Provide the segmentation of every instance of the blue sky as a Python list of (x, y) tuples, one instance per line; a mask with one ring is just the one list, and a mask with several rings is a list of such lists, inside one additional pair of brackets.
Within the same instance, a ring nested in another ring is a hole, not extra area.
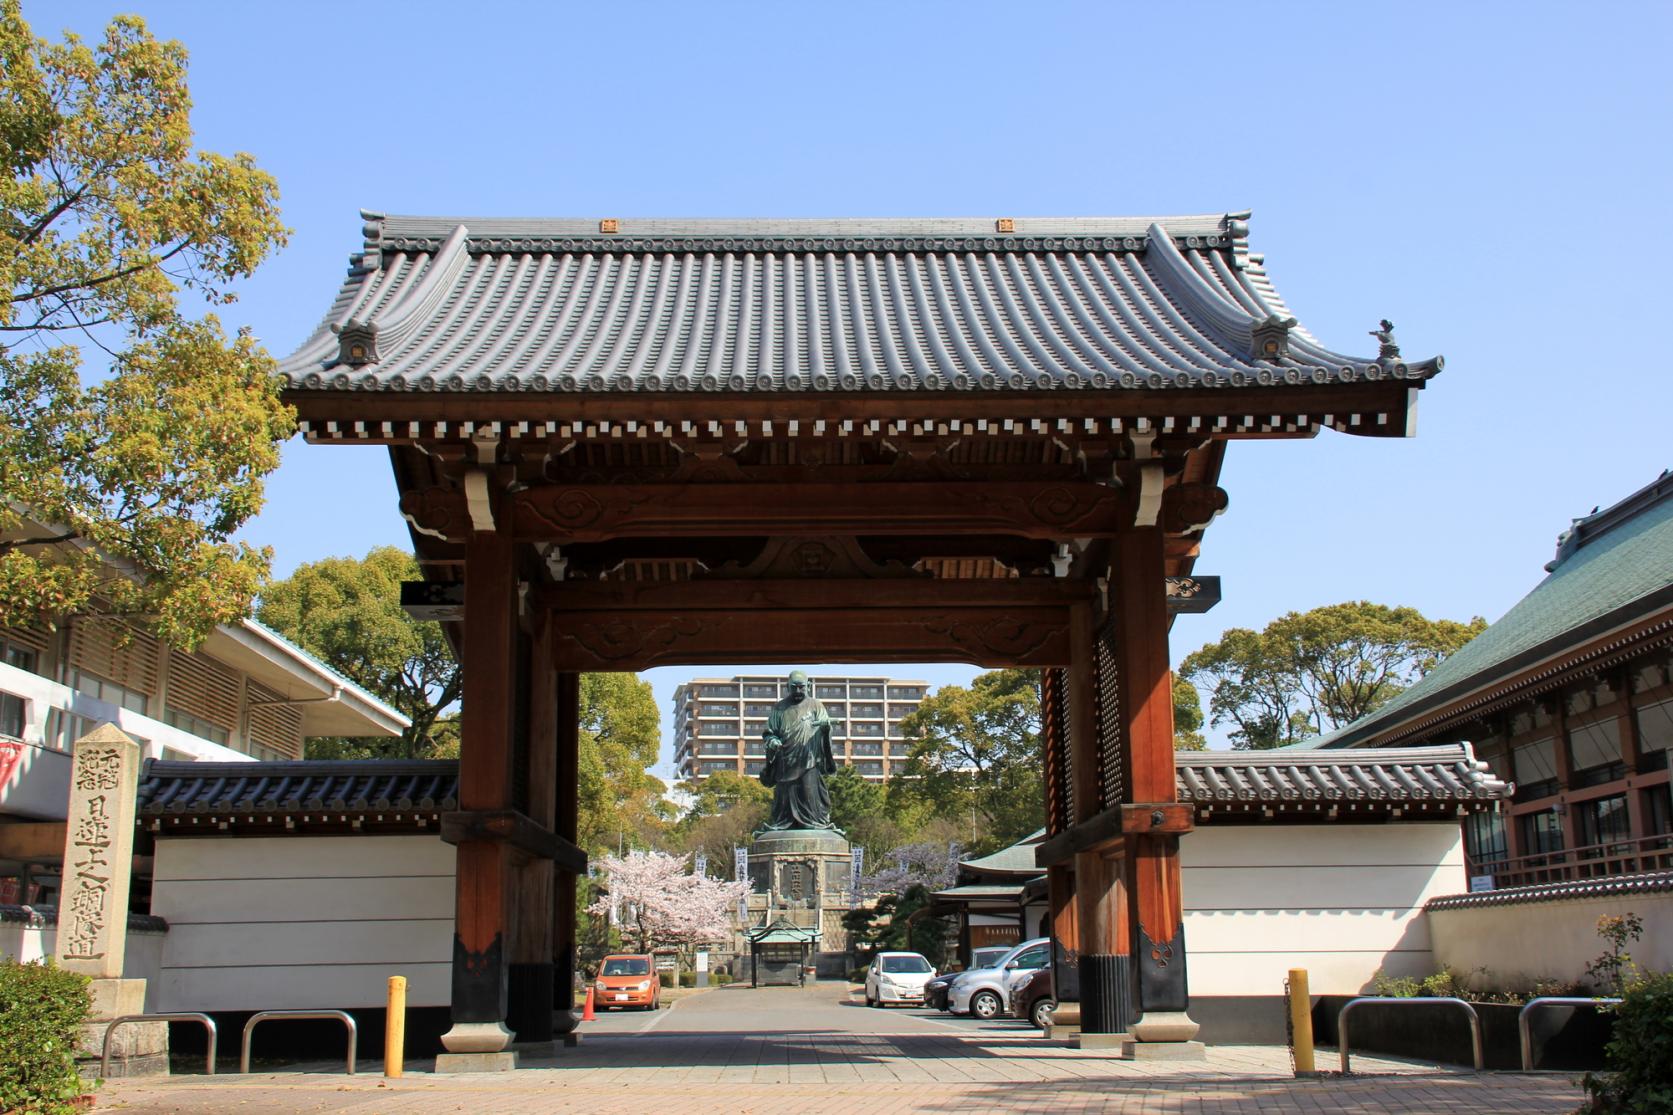
[[(279, 178), (291, 244), (248, 282), (226, 319), (249, 324), (277, 356), (291, 351), (324, 313), (360, 238), (358, 209), (463, 215), (664, 216), (1121, 215), (1254, 210), (1251, 238), (1299, 319), (1333, 349), (1374, 354), (1367, 331), (1389, 316), (1408, 358), (1444, 353), (1448, 367), (1423, 395), (1416, 440), (1382, 441), (1325, 433), (1311, 441), (1233, 444), (1222, 476), (1232, 506), (1209, 531), (1198, 570), (1225, 577), (1225, 601), (1211, 614), (1180, 618), (1171, 637), (1176, 660), (1231, 626), (1260, 626), (1284, 611), (1357, 598), (1414, 605), (1433, 616), (1497, 618), (1534, 584), (1568, 520), (1625, 495), (1673, 463), (1665, 432), (1673, 405), (1666, 285), (1673, 119), (1673, 6), (1665, 3), (1033, 4), (423, 3), (23, 0), (37, 33), (95, 35), (113, 13), (132, 11), (189, 48), (199, 144), (214, 151), (247, 150)], [(249, 539), (273, 547), (281, 576), (302, 562), (407, 540), (382, 451), (310, 446), (291, 441)], [(897, 665), (896, 672), (940, 682), (971, 677), (969, 669)], [(665, 715), (676, 671), (652, 672)]]

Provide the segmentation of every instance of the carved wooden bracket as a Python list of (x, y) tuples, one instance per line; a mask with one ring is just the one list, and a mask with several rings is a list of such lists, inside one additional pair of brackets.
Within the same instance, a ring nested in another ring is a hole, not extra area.
[(1219, 487), (1205, 484), (1181, 484), (1167, 490), (1164, 495), (1161, 522), (1166, 532), (1173, 534), (1193, 533), (1202, 530), (1219, 514), (1227, 508), (1229, 500), (1227, 493)]

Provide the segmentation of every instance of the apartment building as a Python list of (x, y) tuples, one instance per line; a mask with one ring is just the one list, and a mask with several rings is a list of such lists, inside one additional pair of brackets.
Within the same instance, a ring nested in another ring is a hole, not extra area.
[[(749, 776), (759, 775), (764, 763), (763, 736), (771, 706), (785, 694), (785, 676), (779, 674), (738, 676), (728, 679), (697, 678), (675, 689), (675, 764), (679, 779), (701, 778), (723, 769)], [(833, 722), (832, 743), (837, 762), (855, 767), (868, 780), (885, 781), (904, 766), (909, 747), (899, 722), (918, 707), (928, 692), (928, 682), (885, 677), (811, 677), (816, 697), (824, 704)]]

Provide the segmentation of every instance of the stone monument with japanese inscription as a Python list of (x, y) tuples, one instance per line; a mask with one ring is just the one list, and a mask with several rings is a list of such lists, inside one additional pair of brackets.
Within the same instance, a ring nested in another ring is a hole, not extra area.
[[(91, 977), (92, 1010), (81, 1037), (81, 1058), (99, 1058), (105, 1030), (112, 1018), (144, 1013), (146, 980), (123, 978), (141, 749), (137, 743), (112, 724), (99, 726), (76, 742), (73, 752), (55, 955), (59, 967)], [(112, 1076), (167, 1071), (167, 1023), (130, 1023), (117, 1030), (112, 1047)]]

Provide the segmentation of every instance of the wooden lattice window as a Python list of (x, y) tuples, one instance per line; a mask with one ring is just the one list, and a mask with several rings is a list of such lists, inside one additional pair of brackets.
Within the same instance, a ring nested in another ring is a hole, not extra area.
[(1103, 809), (1118, 807), (1125, 799), (1125, 778), (1126, 756), (1120, 716), (1120, 693), (1118, 661), (1112, 628), (1106, 626), (1094, 641), (1094, 722), (1099, 754), (1099, 799)]
[(72, 628), (70, 667), (116, 685), (129, 692), (153, 698), (157, 691), (160, 647), (150, 636), (106, 622), (79, 621)]
[(1041, 709), (1042, 739), (1044, 756), (1047, 829), (1050, 836), (1060, 833), (1072, 825), (1072, 801), (1071, 768), (1067, 727), (1067, 671), (1059, 666), (1042, 670)]
[(234, 734), (238, 730), (241, 706), (241, 679), (207, 658), (175, 651), (171, 655), (168, 700), (170, 707), (221, 727)]
[(302, 754), (302, 713), (294, 704), (281, 703), (282, 695), (252, 681), (249, 685), (250, 714), (249, 719), (249, 752), (259, 757), (267, 757), (260, 749), (276, 752), (286, 758), (300, 758)]

